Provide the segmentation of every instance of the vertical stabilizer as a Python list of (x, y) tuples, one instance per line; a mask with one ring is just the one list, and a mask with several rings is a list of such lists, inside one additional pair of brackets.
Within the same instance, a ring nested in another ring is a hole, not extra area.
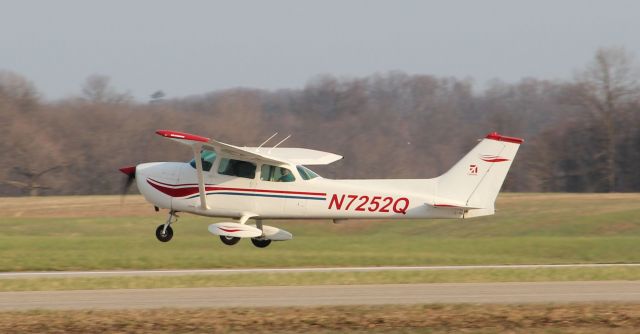
[(437, 198), (448, 199), (460, 203), (464, 203), (466, 207), (480, 208), (475, 210), (470, 210), (464, 217), (468, 217), (493, 214), (495, 200), (504, 181), (519, 147), (524, 139), (504, 136), (494, 132), (489, 134), (483, 139), (466, 155), (444, 174), (437, 178)]

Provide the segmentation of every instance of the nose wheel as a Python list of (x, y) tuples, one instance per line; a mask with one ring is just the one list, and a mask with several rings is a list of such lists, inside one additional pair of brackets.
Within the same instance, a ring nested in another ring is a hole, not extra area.
[(173, 236), (173, 230), (170, 225), (165, 227), (165, 224), (162, 224), (157, 227), (156, 232), (156, 236), (159, 241), (163, 242), (167, 242), (171, 240)]
[(156, 236), (159, 241), (163, 242), (167, 242), (171, 240), (173, 236), (173, 230), (170, 224), (177, 222), (178, 217), (175, 211), (171, 210), (169, 214), (167, 221), (163, 224), (159, 225), (156, 230)]

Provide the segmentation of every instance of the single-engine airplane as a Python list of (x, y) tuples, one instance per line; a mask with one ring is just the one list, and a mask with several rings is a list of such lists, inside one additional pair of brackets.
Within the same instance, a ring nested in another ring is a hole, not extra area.
[[(265, 248), (272, 242), (292, 239), (292, 234), (284, 230), (263, 224), (263, 220), (278, 219), (331, 219), (337, 223), (353, 219), (413, 219), (436, 218), (470, 218), (495, 214), (494, 203), (523, 138), (504, 136), (495, 132), (489, 134), (447, 172), (438, 177), (429, 179), (393, 179), (337, 180), (322, 178), (304, 165), (326, 165), (341, 159), (341, 155), (309, 149), (278, 147), (284, 140), (271, 147), (263, 147), (274, 135), (257, 147), (239, 147), (196, 135), (168, 130), (157, 130), (157, 134), (191, 147), (195, 158), (189, 162), (152, 162), (119, 169), (129, 177), (126, 188), (135, 180), (140, 193), (157, 209), (162, 208), (170, 210), (168, 220), (156, 228), (156, 238), (165, 243), (173, 238), (172, 224), (176, 222), (178, 211), (204, 216), (229, 218), (235, 221), (210, 224), (208, 230), (227, 245), (234, 245), (242, 238), (249, 238), (256, 247)], [(250, 220), (255, 220), (255, 225), (246, 224)]]

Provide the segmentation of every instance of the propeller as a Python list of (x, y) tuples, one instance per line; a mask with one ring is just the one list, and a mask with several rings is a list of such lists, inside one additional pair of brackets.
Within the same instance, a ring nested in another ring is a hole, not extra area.
[(127, 175), (127, 178), (123, 186), (121, 196), (122, 194), (122, 197), (128, 193), (129, 189), (135, 180), (136, 168), (136, 166), (131, 166), (127, 167), (124, 167), (119, 169), (120, 171), (126, 175)]

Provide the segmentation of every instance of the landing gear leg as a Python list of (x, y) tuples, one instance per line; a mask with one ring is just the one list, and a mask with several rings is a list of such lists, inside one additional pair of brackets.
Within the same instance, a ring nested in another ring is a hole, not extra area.
[[(252, 241), (253, 245), (259, 248), (264, 248), (268, 246), (269, 246), (272, 241), (272, 240), (268, 239), (263, 236), (260, 237), (252, 238), (251, 239), (251, 243)], [(256, 219), (256, 227), (261, 230), (263, 230), (262, 220), (260, 219)]]
[(171, 210), (168, 217), (167, 221), (163, 224), (159, 225), (156, 230), (156, 236), (159, 241), (163, 242), (167, 242), (171, 240), (173, 236), (173, 230), (170, 225), (178, 221), (178, 217), (175, 211)]

